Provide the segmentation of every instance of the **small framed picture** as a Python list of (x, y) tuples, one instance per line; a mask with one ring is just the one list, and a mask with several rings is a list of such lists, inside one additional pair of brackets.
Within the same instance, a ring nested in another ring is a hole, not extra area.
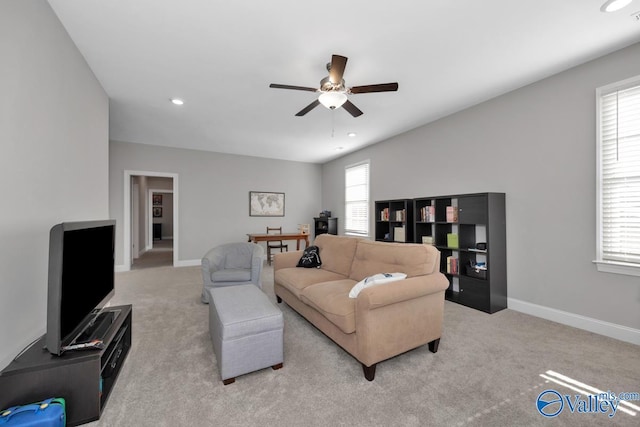
[(153, 207), (153, 216), (154, 218), (158, 218), (162, 217), (162, 207)]
[(164, 197), (160, 194), (156, 194), (152, 195), (152, 202), (154, 206), (160, 205), (161, 207), (162, 203), (162, 197)]

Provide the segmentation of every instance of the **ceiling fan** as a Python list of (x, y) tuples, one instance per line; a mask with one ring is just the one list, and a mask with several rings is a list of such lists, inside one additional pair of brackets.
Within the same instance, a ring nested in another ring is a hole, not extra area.
[(332, 110), (342, 107), (350, 113), (353, 117), (358, 117), (364, 113), (350, 101), (347, 96), (349, 94), (359, 94), (363, 93), (397, 91), (398, 89), (398, 82), (360, 86), (346, 87), (343, 75), (348, 58), (340, 55), (332, 55), (331, 62), (326, 65), (329, 75), (320, 81), (320, 87), (316, 88), (297, 86), (278, 84), (272, 83), (269, 87), (274, 88), (298, 90), (314, 92), (320, 93), (319, 97), (310, 104), (297, 113), (296, 116), (303, 116), (320, 104)]

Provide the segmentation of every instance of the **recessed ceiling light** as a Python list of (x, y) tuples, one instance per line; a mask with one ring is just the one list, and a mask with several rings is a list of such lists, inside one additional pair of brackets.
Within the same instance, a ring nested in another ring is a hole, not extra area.
[(184, 103), (184, 101), (180, 99), (176, 98), (171, 98), (170, 101), (175, 105), (183, 105)]
[(352, 138), (355, 137), (356, 137), (357, 134), (354, 132), (349, 132), (347, 135)]
[(600, 10), (603, 12), (613, 12), (623, 8), (632, 2), (632, 0), (607, 0), (602, 6)]

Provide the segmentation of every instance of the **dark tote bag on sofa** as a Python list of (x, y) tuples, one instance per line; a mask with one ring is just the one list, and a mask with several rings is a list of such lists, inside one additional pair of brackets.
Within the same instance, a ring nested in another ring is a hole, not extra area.
[(319, 254), (319, 248), (316, 246), (309, 246), (304, 250), (303, 254), (298, 263), (296, 267), (313, 268), (320, 268), (322, 263)]

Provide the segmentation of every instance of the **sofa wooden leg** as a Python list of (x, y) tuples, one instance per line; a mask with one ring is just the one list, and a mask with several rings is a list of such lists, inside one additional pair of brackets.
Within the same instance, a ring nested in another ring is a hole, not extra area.
[(282, 303), (282, 301), (281, 297), (280, 297), (276, 295), (277, 303)]
[(278, 363), (280, 364), (273, 365), (272, 368), (274, 370), (278, 370), (282, 368), (283, 367), (283, 363)]
[(374, 364), (368, 367), (366, 365), (362, 364), (363, 369), (365, 378), (369, 381), (373, 381), (375, 377), (376, 368), (377, 364)]
[(432, 341), (428, 343), (429, 350), (433, 353), (436, 353), (438, 349), (440, 338), (437, 339)]
[(235, 376), (234, 378), (230, 378), (223, 380), (223, 385), (225, 385), (225, 386), (235, 382)]

